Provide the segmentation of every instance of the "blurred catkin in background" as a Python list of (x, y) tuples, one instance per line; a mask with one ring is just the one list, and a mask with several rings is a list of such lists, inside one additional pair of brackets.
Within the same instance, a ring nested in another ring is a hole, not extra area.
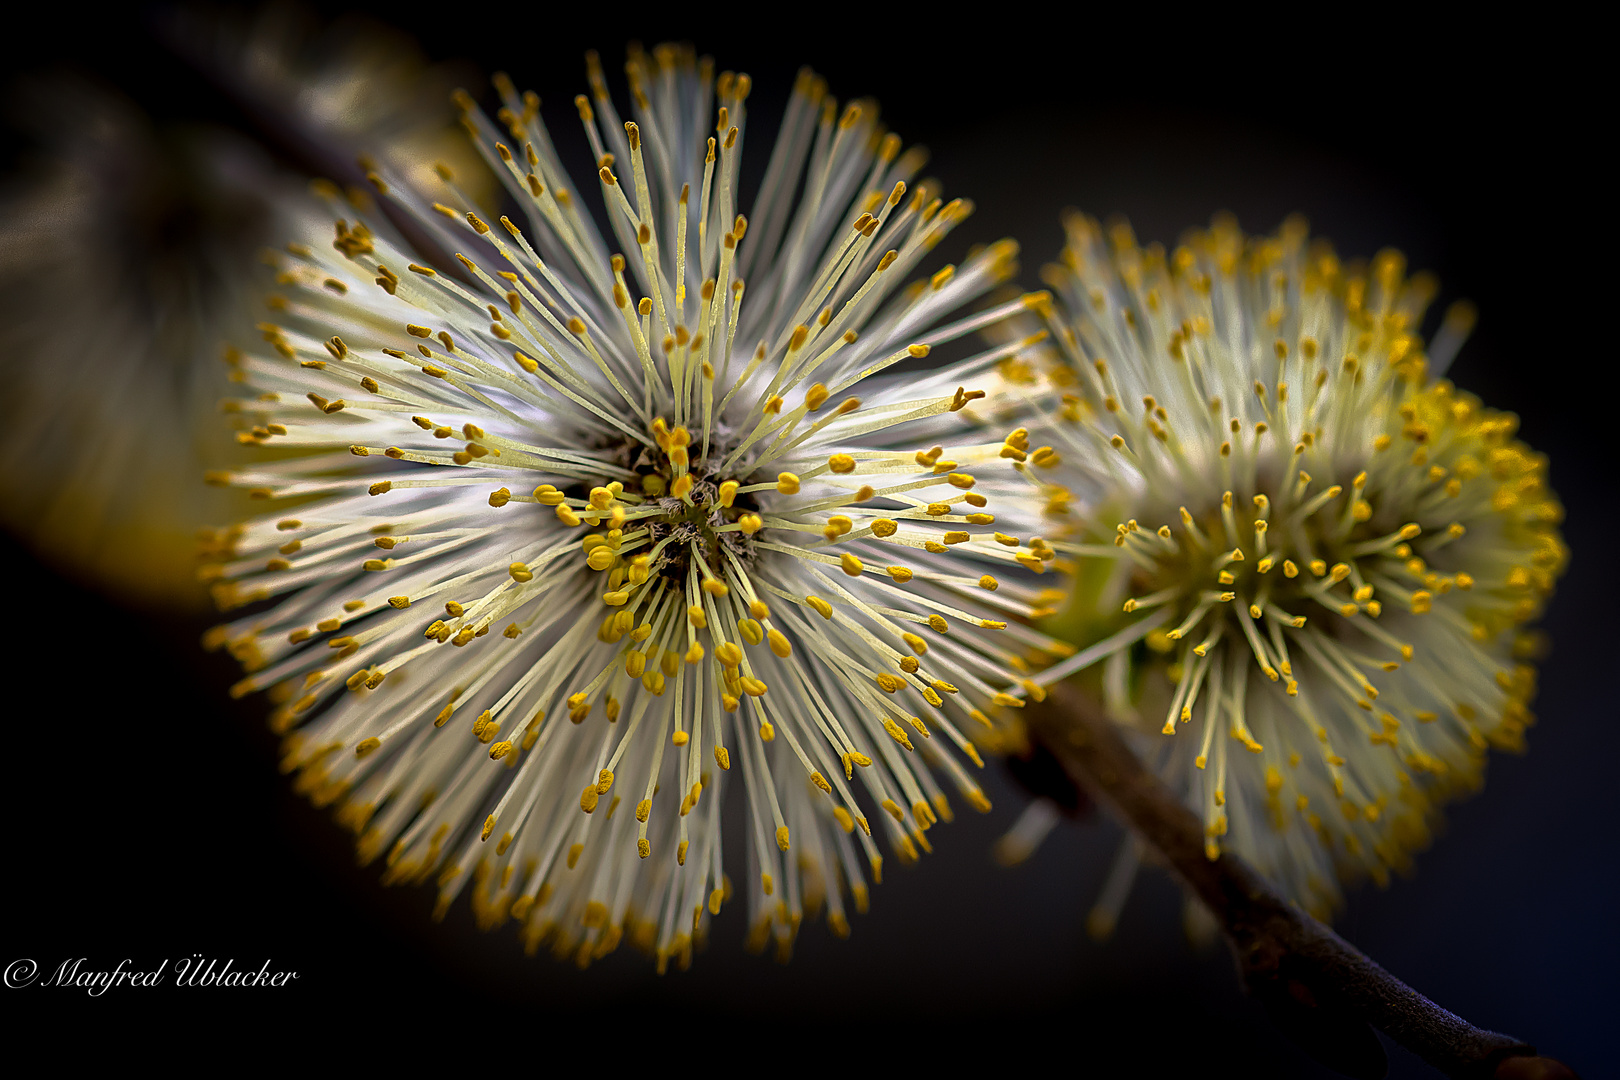
[(254, 251), (275, 234), (274, 188), (284, 183), (254, 146), (228, 131), (204, 129), (160, 130), (115, 89), (66, 73), (10, 96), (35, 141), (5, 189), (0, 239), (0, 316), (9, 330), (9, 346), (0, 362), (11, 420), (0, 434), (0, 507), (6, 524), (60, 570), (138, 602), (198, 609), (205, 597), (195, 580), (192, 535), (201, 523), (228, 510), (225, 494), (197, 484), (204, 454), (229, 454), (230, 433), (215, 419), (226, 371), (218, 359), (227, 332), (252, 316)]
[(164, 35), (257, 123), (259, 140), (220, 124), (153, 119), (117, 87), (68, 67), (13, 81), (5, 96), (7, 124), (19, 140), (13, 169), (0, 192), (0, 322), (10, 334), (0, 365), (9, 421), (0, 432), (0, 521), (61, 572), (138, 605), (196, 611), (206, 607), (206, 594), (195, 578), (197, 529), (241, 516), (241, 496), (199, 483), (204, 469), (241, 458), (218, 406), (230, 386), (224, 351), (260, 320), (274, 273), (258, 256), (325, 212), (303, 189), (311, 173), (358, 181), (356, 156), (374, 151), (429, 179), (434, 159), (464, 160), (471, 151), (451, 121), (448, 94), (457, 71), (430, 67), (405, 35), (360, 18), (323, 26), (288, 5), (252, 11), (192, 9), (157, 19)]

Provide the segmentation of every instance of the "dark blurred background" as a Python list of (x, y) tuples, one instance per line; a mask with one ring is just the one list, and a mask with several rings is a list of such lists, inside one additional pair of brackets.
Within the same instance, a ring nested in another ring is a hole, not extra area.
[[(1458, 806), (1412, 879), (1355, 890), (1336, 928), (1377, 961), (1471, 1023), (1515, 1034), (1595, 1078), (1610, 1067), (1619, 944), (1615, 831), (1620, 743), (1608, 655), (1616, 594), (1613, 453), (1595, 453), (1606, 401), (1599, 317), (1611, 314), (1584, 252), (1608, 241), (1581, 85), (1542, 70), (1547, 53), (1534, 39), (1465, 45), (1456, 28), (1326, 36), (1296, 25), (1240, 39), (1194, 27), (1094, 25), (1073, 13), (998, 15), (995, 24), (903, 12), (780, 30), (750, 18), (671, 12), (640, 18), (490, 11), (499, 28), (474, 32), (457, 13), (365, 4), (315, 7), (327, 19), (359, 9), (411, 32), (434, 60), (465, 58), (538, 91), (558, 147), (585, 157), (571, 98), (584, 88), (583, 49), (600, 49), (616, 92), (625, 40), (684, 39), (755, 79), (749, 138), (756, 184), (772, 124), (800, 63), (813, 64), (840, 98), (875, 95), (891, 128), (934, 152), (927, 172), (979, 207), (937, 255), (955, 262), (969, 245), (1012, 233), (1024, 244), (1024, 283), (1060, 248), (1062, 207), (1128, 216), (1141, 239), (1167, 242), (1225, 208), (1250, 232), (1267, 232), (1296, 210), (1351, 258), (1392, 245), (1442, 278), (1442, 300), (1472, 298), (1481, 319), (1450, 375), (1490, 404), (1520, 413), (1523, 439), (1550, 456), (1574, 559), (1543, 624), (1552, 636), (1527, 757), (1495, 756), (1484, 793)], [(988, 852), (1029, 796), (994, 762), (986, 785), (996, 809), (936, 831), (936, 854), (887, 876), (847, 943), (806, 925), (790, 965), (744, 953), (741, 906), (721, 916), (691, 972), (655, 977), (647, 960), (625, 948), (586, 972), (522, 953), (513, 931), (479, 934), (463, 901), (442, 926), (429, 923), (432, 889), (387, 890), (353, 860), (350, 837), (288, 790), (259, 701), (229, 702), (232, 662), (196, 647), (208, 619), (159, 616), (117, 606), (44, 568), (18, 540), (1, 538), (14, 635), (1, 658), (11, 691), (4, 770), (7, 884), (0, 960), (86, 958), (93, 969), (200, 954), (300, 973), (290, 990), (38, 992), (31, 1001), (68, 1020), (141, 1014), (159, 1032), (265, 1016), (346, 1033), (488, 1039), (536, 1062), (547, 1044), (711, 1048), (720, 1063), (761, 1036), (831, 1064), (892, 1040), (922, 1061), (977, 1045), (1017, 1055), (1050, 1048), (1082, 1074), (1324, 1076), (1242, 995), (1222, 946), (1200, 952), (1182, 935), (1178, 892), (1161, 873), (1145, 872), (1111, 942), (1092, 943), (1082, 925), (1119, 833), (1098, 817), (1062, 825), (1026, 865), (1003, 870)], [(41, 16), (10, 85), (65, 67), (119, 88), (161, 125), (212, 123), (251, 133), (293, 170), (307, 163), (152, 37), (147, 8), (117, 14)], [(1391, 1045), (1391, 1076), (1433, 1075)], [(4, 163), (14, 167), (28, 147), (8, 139)], [(4, 991), (9, 1014), (31, 995)]]

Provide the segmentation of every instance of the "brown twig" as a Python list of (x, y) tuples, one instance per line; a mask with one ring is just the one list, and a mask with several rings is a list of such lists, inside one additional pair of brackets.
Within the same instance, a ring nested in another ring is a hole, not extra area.
[(1551, 1059), (1535, 1057), (1535, 1048), (1513, 1037), (1479, 1029), (1416, 992), (1275, 890), (1247, 864), (1229, 853), (1207, 859), (1201, 822), (1134, 753), (1118, 729), (1081, 690), (1066, 684), (1053, 687), (1045, 704), (1027, 709), (1032, 733), (1054, 754), (1077, 784), (1120, 815), (1144, 841), (1162, 855), (1180, 881), (1206, 905), (1226, 934), (1249, 990), (1265, 1002), (1274, 1020), (1324, 1063), (1355, 1076), (1382, 1076), (1386, 1062), (1369, 1023), (1449, 1076), (1469, 1078), (1573, 1078), (1575, 1074)]

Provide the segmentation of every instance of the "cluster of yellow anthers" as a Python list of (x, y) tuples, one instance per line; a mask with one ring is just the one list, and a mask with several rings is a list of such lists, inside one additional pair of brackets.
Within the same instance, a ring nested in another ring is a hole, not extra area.
[[(813, 75), (798, 80), (750, 222), (733, 206), (749, 82), (668, 46), (629, 60), (633, 121), (621, 122), (593, 59), (590, 97), (577, 101), (613, 232), (604, 238), (571, 192), (533, 98), (499, 77), (499, 127), (461, 97), (472, 141), (524, 214), (491, 229), (473, 208), (432, 203), (381, 166), (372, 183), (417, 242), (329, 188), (337, 240), (288, 248), (266, 349), (236, 358), (240, 378), (258, 393), (231, 403), (247, 441), (299, 452), (214, 478), (293, 505), (213, 536), (215, 592), (224, 607), (277, 599), (212, 633), (251, 669), (236, 692), (269, 689), (300, 786), (322, 803), (339, 801), (367, 859), (386, 853), (390, 880), (438, 880), (441, 912), (464, 890), (484, 925), (519, 920), (527, 940), (584, 963), (630, 940), (680, 963), (732, 889), (722, 865), (720, 790), (739, 768), (749, 827), (742, 845), (753, 936), (787, 950), (802, 917), (824, 907), (833, 930), (847, 933), (843, 894), (866, 904), (865, 865), (881, 874), (875, 828), (903, 858), (929, 847), (926, 829), (951, 812), (940, 777), (982, 811), (989, 803), (963, 764), (997, 739), (1008, 708), (1041, 691), (1028, 673), (1067, 648), (1021, 623), (1054, 601), (1023, 579), (1051, 550), (990, 531), (989, 501), (1018, 485), (969, 471), (999, 455), (959, 414), (977, 395), (961, 385), (1017, 351), (1019, 341), (905, 380), (879, 373), (1026, 310), (1021, 299), (945, 321), (1013, 273), (1014, 246), (1004, 241), (904, 288), (905, 278), (969, 208), (913, 180), (922, 158), (879, 129), (871, 102), (839, 108)], [(920, 431), (954, 436), (919, 451)], [(616, 814), (626, 783), (634, 810)]]
[[(1534, 682), (1532, 637), (1520, 629), (1538, 614), (1567, 558), (1544, 459), (1514, 439), (1515, 417), (1490, 410), (1439, 377), (1473, 322), (1470, 310), (1454, 307), (1426, 351), (1418, 330), (1436, 286), (1426, 274), (1408, 278), (1396, 252), (1348, 267), (1293, 218), (1274, 236), (1248, 238), (1224, 218), (1169, 253), (1075, 214), (1062, 263), (1044, 273), (1061, 304), (1035, 300), (1053, 342), (1002, 366), (1003, 395), (1045, 414), (1029, 426), (1060, 449), (1027, 456), (1024, 432), (1004, 451), (1030, 483), (1027, 505), (1068, 526), (1051, 545), (1077, 568), (1070, 606), (1048, 628), (1086, 648), (1040, 675), (1045, 681), (1085, 669), (1115, 713), (1142, 731), (1146, 753), (1205, 820), (1210, 857), (1226, 842), (1316, 911), (1332, 910), (1341, 879), (1402, 868), (1427, 840), (1432, 809), (1443, 797), (1479, 783), (1486, 747), (1520, 747)], [(1093, 922), (1111, 926), (1135, 868), (1135, 847), (1127, 847)]]

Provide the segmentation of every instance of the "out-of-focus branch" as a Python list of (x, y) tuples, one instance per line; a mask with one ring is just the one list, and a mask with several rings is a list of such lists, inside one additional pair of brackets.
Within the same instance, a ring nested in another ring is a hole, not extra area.
[(1367, 1025), (1375, 1027), (1449, 1076), (1477, 1080), (1555, 1080), (1576, 1075), (1555, 1060), (1537, 1057), (1534, 1048), (1513, 1037), (1479, 1029), (1416, 992), (1275, 890), (1247, 864), (1227, 852), (1208, 860), (1200, 821), (1134, 753), (1119, 730), (1085, 694), (1069, 684), (1052, 687), (1046, 702), (1027, 709), (1031, 730), (1083, 789), (1121, 816), (1146, 844), (1160, 852), (1176, 876), (1210, 909), (1230, 943), (1248, 988), (1265, 1003), (1274, 1020), (1325, 1064), (1354, 1076), (1382, 1076), (1386, 1067), (1384, 1052)]

